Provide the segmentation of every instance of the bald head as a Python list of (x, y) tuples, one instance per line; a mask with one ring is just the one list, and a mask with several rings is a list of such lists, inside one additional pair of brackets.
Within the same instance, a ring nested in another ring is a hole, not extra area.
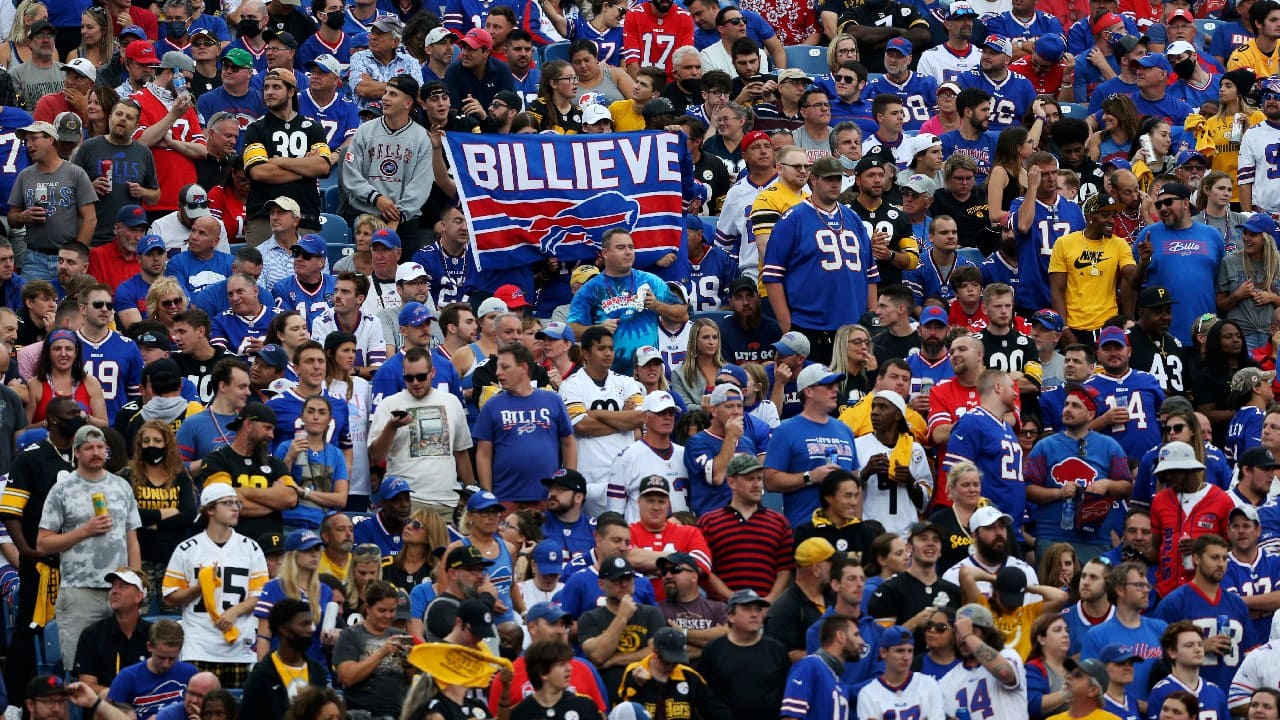
[(1137, 179), (1132, 171), (1119, 169), (1114, 171), (1110, 177), (1112, 195), (1122, 202), (1130, 210), (1137, 209), (1141, 203), (1141, 196)]
[(211, 672), (198, 672), (191, 677), (187, 684), (187, 688), (184, 697), (184, 705), (188, 716), (199, 715), (205, 695), (221, 687), (218, 677)]

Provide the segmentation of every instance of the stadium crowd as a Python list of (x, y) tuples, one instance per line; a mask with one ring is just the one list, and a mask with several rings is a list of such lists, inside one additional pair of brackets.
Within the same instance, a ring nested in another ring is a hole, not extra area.
[[(0, 589), (6, 610), (0, 707), (39, 720), (606, 718), (950, 720), (1280, 720), (1280, 379), (1280, 3), (1275, 0), (747, 0), (722, 6), (711, 0), (450, 0), (90, 1), (0, 3), (0, 477)], [(652, 254), (634, 222), (591, 235), (595, 259), (548, 255), (518, 268), (485, 263), (450, 138), (643, 133), (679, 138), (683, 173), (680, 247)]]

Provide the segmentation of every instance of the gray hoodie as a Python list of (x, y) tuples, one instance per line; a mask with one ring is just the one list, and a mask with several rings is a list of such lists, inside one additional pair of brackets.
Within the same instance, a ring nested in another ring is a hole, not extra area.
[(427, 131), (413, 120), (396, 132), (389, 129), (381, 117), (360, 124), (348, 148), (343, 162), (341, 178), (346, 203), (359, 212), (377, 214), (376, 199), (380, 194), (391, 198), (401, 213), (401, 223), (417, 219), (434, 185), (433, 148)]

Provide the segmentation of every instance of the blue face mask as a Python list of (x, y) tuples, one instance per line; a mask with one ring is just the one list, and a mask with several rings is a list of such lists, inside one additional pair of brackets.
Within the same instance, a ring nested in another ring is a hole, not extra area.
[(172, 38), (179, 38), (184, 37), (187, 33), (187, 26), (185, 21), (165, 21), (164, 25), (166, 36)]

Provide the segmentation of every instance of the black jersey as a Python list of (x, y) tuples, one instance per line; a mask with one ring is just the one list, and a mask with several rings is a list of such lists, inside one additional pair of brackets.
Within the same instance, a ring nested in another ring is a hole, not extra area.
[(1021, 371), (1028, 360), (1034, 359), (1037, 353), (1032, 339), (1012, 328), (1004, 335), (994, 335), (988, 327), (975, 335), (982, 342), (985, 354), (985, 363), (987, 367), (1007, 372)]
[[(327, 160), (331, 153), (324, 130), (318, 121), (298, 114), (286, 121), (273, 114), (269, 113), (251, 123), (245, 128), (243, 154), (245, 171), (250, 174), (253, 167), (274, 158), (302, 158), (313, 152)], [(274, 198), (287, 196), (297, 201), (301, 214), (301, 224), (307, 227), (318, 227), (321, 205), (316, 178), (302, 178), (284, 183), (251, 182), (246, 210), (250, 218), (266, 216), (265, 204)]]
[(594, 702), (588, 697), (565, 692), (555, 706), (548, 708), (543, 706), (532, 696), (527, 697), (512, 709), (509, 720), (599, 720), (602, 716)]

